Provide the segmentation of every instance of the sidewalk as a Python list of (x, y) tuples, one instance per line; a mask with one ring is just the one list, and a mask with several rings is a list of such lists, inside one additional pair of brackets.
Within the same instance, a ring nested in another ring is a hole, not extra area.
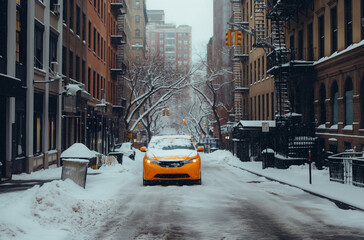
[(313, 163), (312, 168), (312, 184), (309, 184), (309, 165), (293, 166), (287, 169), (282, 169), (270, 168), (262, 169), (262, 162), (242, 162), (238, 159), (233, 161), (229, 161), (228, 164), (246, 171), (266, 178), (275, 181), (295, 187), (296, 187), (310, 193), (330, 200), (340, 207), (344, 208), (349, 207), (349, 208), (364, 211), (364, 188), (357, 187), (352, 185), (333, 182), (329, 180), (329, 169), (317, 170)]
[(49, 180), (45, 180), (41, 179), (39, 180), (35, 179), (33, 180), (7, 180), (0, 183), (0, 194), (5, 193), (13, 192), (17, 191), (26, 190), (33, 187), (33, 186), (37, 185), (41, 186), (45, 183), (50, 182), (57, 179)]

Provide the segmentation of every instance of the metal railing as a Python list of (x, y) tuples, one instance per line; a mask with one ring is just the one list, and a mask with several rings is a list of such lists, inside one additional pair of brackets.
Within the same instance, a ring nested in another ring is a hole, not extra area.
[(351, 184), (357, 186), (364, 187), (364, 161), (363, 152), (345, 152), (337, 154), (328, 157), (329, 159), (329, 165), (330, 181), (333, 181), (347, 184)]

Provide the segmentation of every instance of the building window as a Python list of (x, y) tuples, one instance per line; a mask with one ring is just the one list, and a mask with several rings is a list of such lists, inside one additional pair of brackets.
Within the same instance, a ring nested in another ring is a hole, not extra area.
[(308, 60), (313, 61), (314, 59), (314, 55), (313, 34), (313, 24), (311, 23), (309, 24), (308, 25)]
[(76, 55), (76, 69), (75, 67), (76, 71), (76, 81), (81, 81), (80, 74), (80, 57)]
[(69, 53), (69, 78), (72, 78), (73, 80), (73, 53), (71, 50)]
[(346, 47), (347, 47), (352, 44), (352, 39), (353, 41), (352, 34), (353, 36), (352, 18), (352, 0), (345, 0), (345, 23), (346, 43)]
[(96, 52), (96, 37), (97, 37), (96, 33), (96, 29), (94, 26), (93, 37), (93, 52), (97, 53)]
[(81, 67), (82, 71), (82, 83), (85, 84), (86, 82), (85, 83), (86, 78), (85, 74), (86, 68), (86, 63), (83, 59), (82, 62), (82, 69)]
[(320, 122), (321, 124), (325, 124), (326, 122), (326, 106), (325, 102), (326, 98), (326, 89), (324, 84), (322, 84), (319, 91), (320, 97), (319, 95), (320, 112)]
[(332, 125), (336, 125), (338, 122), (338, 86), (336, 81), (332, 84), (331, 91), (332, 109)]
[(97, 72), (93, 71), (93, 86), (92, 84), (93, 92), (92, 90), (93, 94), (93, 98), (97, 97), (96, 96), (96, 73)]
[(347, 78), (345, 85), (345, 125), (352, 125), (353, 123), (353, 99), (352, 101), (353, 93), (353, 87), (352, 80), (351, 78)]
[(69, 28), (72, 29), (73, 29), (73, 21), (74, 15), (73, 17), (74, 5), (74, 0), (70, 0), (70, 11), (69, 24)]
[(332, 47), (332, 53), (336, 52), (337, 50), (337, 44), (338, 39), (337, 34), (337, 8), (336, 6), (331, 9), (331, 27), (332, 43), (331, 41)]
[[(52, 62), (57, 62), (57, 48), (58, 36), (51, 31), (50, 32), (50, 47), (49, 62), (49, 66), (52, 67)], [(54, 71), (56, 71), (56, 69), (51, 69)]]
[(256, 97), (255, 95), (254, 97), (254, 120), (257, 120), (257, 114), (255, 113), (257, 113), (256, 109), (257, 109), (256, 105), (257, 106), (256, 102), (257, 104)]
[(82, 17), (82, 40), (85, 41), (86, 37), (86, 16), (83, 12)]
[(81, 14), (80, 7), (78, 6), (76, 6), (76, 33), (79, 37), (80, 33), (81, 18)]
[[(67, 74), (67, 61), (62, 61), (62, 74), (65, 75)], [(62, 49), (62, 57), (63, 59), (67, 59), (67, 48), (63, 46)]]
[(91, 21), (89, 21), (88, 28), (88, 48), (91, 49)]
[(63, 23), (66, 24), (67, 24), (67, 3), (68, 1), (67, 0), (63, 0)]
[(35, 47), (35, 56), (34, 63), (36, 68), (42, 69), (43, 67), (43, 39), (44, 25), (42, 25), (39, 21), (35, 20), (35, 31), (34, 35)]
[(253, 82), (253, 78), (252, 67), (252, 63), (250, 63), (250, 82), (251, 86)]
[(140, 31), (141, 30), (137, 29), (135, 31), (135, 38), (140, 38)]
[(56, 124), (57, 108), (58, 110), (57, 103), (57, 97), (55, 96), (49, 96), (49, 150), (57, 149), (56, 148)]
[(141, 16), (137, 15), (135, 17), (135, 23), (138, 24), (140, 23), (140, 17)]
[(98, 31), (97, 36), (97, 56), (100, 56), (100, 34)]
[(33, 139), (34, 137), (33, 146), (33, 152), (35, 155), (39, 155), (42, 151), (42, 143), (43, 139), (42, 135), (43, 121), (43, 94), (41, 93), (34, 93), (34, 117), (33, 134), (34, 132)]
[(301, 29), (298, 33), (298, 58), (299, 60), (303, 60), (303, 32)]
[(90, 93), (91, 87), (91, 69), (92, 68), (88, 67), (88, 71), (87, 82), (87, 92)]
[(97, 73), (97, 77), (96, 82), (97, 86), (96, 90), (97, 94), (97, 99), (100, 99), (100, 81), (99, 83), (100, 79), (100, 75)]
[(256, 75), (257, 77), (256, 71), (257, 73), (256, 62), (255, 60), (254, 62), (254, 82), (255, 84), (257, 80)]
[(324, 56), (325, 44), (323, 43), (325, 43), (324, 26), (324, 16), (322, 16), (324, 15), (320, 16), (318, 20), (319, 26), (319, 58), (325, 57)]
[(25, 155), (25, 139), (26, 141), (25, 134), (25, 125), (26, 121), (25, 114), (25, 102), (22, 98), (17, 98), (16, 101), (15, 124), (16, 122), (16, 156), (20, 157)]
[(140, 9), (140, 1), (138, 0), (136, 0), (135, 4), (137, 5), (135, 5), (137, 9)]

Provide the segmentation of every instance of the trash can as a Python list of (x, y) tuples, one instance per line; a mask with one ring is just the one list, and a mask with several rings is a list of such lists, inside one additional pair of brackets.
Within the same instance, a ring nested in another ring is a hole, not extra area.
[(88, 160), (78, 159), (63, 159), (63, 164), (62, 169), (61, 180), (70, 179), (77, 184), (82, 187), (85, 188), (87, 172), (87, 170), (89, 162)]
[(262, 164), (262, 169), (264, 169), (270, 167), (275, 167), (275, 163), (274, 165), (275, 159), (275, 152), (271, 149), (267, 148), (269, 149), (265, 149), (261, 152)]

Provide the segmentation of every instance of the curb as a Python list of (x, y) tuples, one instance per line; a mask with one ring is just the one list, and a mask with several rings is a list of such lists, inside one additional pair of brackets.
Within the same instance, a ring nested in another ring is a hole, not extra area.
[(344, 202), (336, 199), (331, 198), (315, 192), (302, 188), (298, 186), (269, 177), (266, 176), (241, 167), (239, 167), (228, 163), (226, 163), (232, 167), (234, 167), (250, 173), (258, 176), (263, 177), (271, 181), (274, 181), (279, 183), (285, 185), (296, 188), (313, 195), (318, 197), (326, 199), (336, 204), (336, 206), (340, 208), (340, 209), (349, 210), (356, 210), (363, 211), (364, 213), (364, 209)]

